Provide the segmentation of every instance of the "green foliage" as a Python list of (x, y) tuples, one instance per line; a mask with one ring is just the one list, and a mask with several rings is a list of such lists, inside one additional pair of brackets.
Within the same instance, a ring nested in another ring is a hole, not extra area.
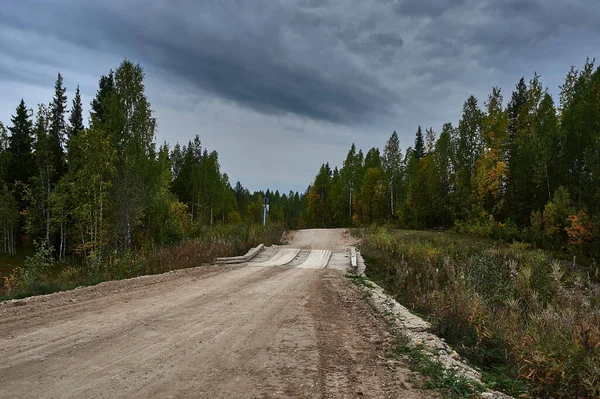
[(361, 251), (367, 262), (367, 275), (394, 295), (401, 303), (427, 316), (433, 327), (433, 331), (442, 336), (462, 354), (483, 369), (496, 388), (517, 395), (528, 386), (529, 392), (541, 397), (569, 398), (574, 397), (596, 397), (600, 388), (600, 374), (596, 366), (600, 358), (600, 313), (595, 305), (600, 297), (595, 288), (587, 282), (587, 274), (572, 269), (567, 276), (563, 263), (552, 258), (547, 252), (519, 243), (509, 245), (468, 236), (459, 236), (449, 233), (400, 231), (388, 233), (385, 229), (372, 229), (363, 234)]
[(425, 387), (429, 389), (441, 389), (447, 394), (449, 398), (470, 398), (477, 394), (485, 390), (484, 386), (478, 382), (467, 378), (453, 371), (448, 370), (438, 361), (432, 359), (426, 353), (422, 346), (411, 347), (401, 344), (394, 349), (394, 355), (397, 357), (407, 357), (410, 361), (412, 369), (430, 378)]
[(370, 281), (364, 275), (360, 274), (354, 274), (350, 273), (345, 276), (348, 278), (355, 284), (366, 288), (373, 289), (374, 287)]
[(556, 191), (552, 200), (545, 205), (543, 213), (543, 223), (545, 235), (558, 242), (564, 242), (566, 237), (565, 227), (568, 225), (568, 217), (571, 212), (571, 203), (569, 193), (565, 188), (561, 186)]
[(381, 169), (377, 168), (368, 168), (365, 174), (361, 188), (360, 199), (360, 213), (362, 221), (366, 224), (377, 223), (382, 223), (388, 215), (388, 184), (385, 175)]
[(66, 106), (67, 102), (66, 89), (63, 85), (63, 80), (62, 76), (59, 72), (55, 84), (55, 93), (49, 108), (50, 113), (49, 116), (48, 147), (52, 172), (51, 179), (51, 183), (54, 184), (63, 176), (66, 171), (66, 156), (63, 147), (65, 140), (65, 136), (67, 132), (67, 125), (65, 120)]
[(395, 208), (395, 204), (399, 195), (403, 172), (402, 169), (402, 151), (400, 147), (399, 139), (397, 134), (394, 130), (385, 146), (382, 159), (382, 164), (383, 170), (388, 179), (390, 190), (390, 213), (393, 217)]
[(16, 113), (11, 119), (12, 125), (7, 129), (11, 132), (8, 142), (7, 154), (8, 158), (8, 164), (6, 170), (7, 173), (5, 183), (13, 184), (17, 181), (24, 183), (28, 183), (34, 172), (34, 168), (32, 152), (32, 128), (33, 124), (30, 118), (31, 111), (27, 108), (23, 99), (22, 99), (16, 109)]
[[(67, 124), (66, 120), (67, 94), (62, 75), (58, 74), (54, 88), (54, 96), (49, 106), (40, 105), (33, 125), (30, 112), (22, 99), (11, 121), (10, 136), (0, 122), (0, 252), (16, 256), (17, 249), (21, 256), (30, 242), (40, 242), (42, 246), (26, 266), (7, 276), (4, 292), (14, 297), (74, 287), (114, 278), (122, 278), (211, 261), (220, 254), (240, 254), (262, 241), (270, 243), (279, 241), (284, 224), (293, 228), (305, 226), (306, 203), (304, 195), (292, 192), (287, 195), (269, 191), (251, 193), (238, 182), (234, 191), (227, 174), (222, 172), (217, 152), (202, 147), (198, 135), (185, 146), (175, 145), (172, 152), (166, 142), (158, 147), (155, 140), (157, 122), (145, 92), (144, 71), (140, 65), (124, 60), (115, 70), (100, 78), (97, 93), (91, 104), (90, 126), (85, 127), (79, 87), (75, 92)], [(262, 221), (262, 200), (265, 196), (270, 199), (269, 223), (266, 227), (254, 225)], [(56, 259), (48, 270), (39, 267), (47, 254), (49, 250)], [(329, 201), (339, 196), (340, 178), (337, 170), (333, 173), (336, 186)], [(162, 259), (152, 266), (146, 262), (150, 255)], [(168, 253), (181, 244), (181, 255)], [(330, 182), (328, 177), (323, 186), (328, 191)]]
[(426, 154), (425, 149), (425, 144), (422, 131), (421, 126), (419, 126), (415, 135), (415, 144), (414, 148), (413, 155), (417, 161), (418, 161), (423, 158)]
[[(493, 87), (483, 110), (474, 96), (470, 96), (463, 105), (461, 118), (456, 128), (450, 123), (444, 124), (438, 139), (432, 127), (424, 132), (418, 127), (413, 148), (408, 146), (402, 159), (398, 134), (394, 131), (385, 145), (382, 157), (377, 148), (371, 148), (365, 157), (353, 143), (339, 172), (341, 185), (337, 186), (331, 175), (325, 189), (310, 190), (315, 186), (323, 187), (323, 169), (307, 191), (310, 226), (342, 226), (390, 223), (402, 228), (454, 228), (460, 232), (510, 241), (526, 240), (540, 247), (576, 255), (590, 264), (599, 258), (600, 246), (600, 157), (600, 119), (597, 114), (600, 104), (600, 68), (588, 59), (581, 71), (572, 67), (561, 90), (560, 107), (556, 107), (552, 98), (536, 73), (528, 82), (524, 77), (519, 80), (506, 105), (500, 88)], [(387, 204), (380, 204), (384, 217), (372, 215), (373, 192), (362, 193), (364, 179), (371, 168), (382, 170), (387, 184)]]
[(78, 85), (77, 87), (70, 112), (69, 118), (68, 139), (70, 139), (77, 136), (84, 131), (85, 127), (83, 121), (83, 106), (81, 100), (80, 89)]
[(5, 293), (15, 297), (21, 297), (29, 295), (37, 295), (51, 292), (49, 274), (52, 268), (54, 260), (52, 255), (52, 251), (43, 240), (36, 243), (36, 252), (31, 256), (25, 258), (24, 266), (15, 267), (9, 276), (4, 278), (4, 289), (0, 284), (0, 299), (4, 290)]
[[(194, 236), (178, 241), (174, 245), (120, 252), (108, 251), (103, 253), (98, 250), (88, 252), (86, 258), (70, 258), (60, 261), (53, 258), (52, 250), (41, 240), (34, 255), (26, 258), (24, 266), (16, 268), (0, 282), (0, 300), (43, 294), (74, 288), (78, 286), (95, 284), (103, 281), (128, 278), (144, 275), (163, 273), (173, 270), (200, 266), (214, 262), (217, 257), (241, 255), (261, 243), (268, 245), (279, 244), (283, 231), (283, 226), (279, 225), (262, 226), (256, 225), (235, 224), (225, 225), (205, 226), (194, 232)], [(179, 204), (173, 212), (184, 212)]]

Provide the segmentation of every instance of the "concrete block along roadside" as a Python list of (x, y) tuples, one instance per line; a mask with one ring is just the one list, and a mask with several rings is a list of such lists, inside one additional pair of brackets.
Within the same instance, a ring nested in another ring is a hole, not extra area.
[(247, 262), (255, 257), (264, 249), (264, 244), (259, 244), (258, 246), (251, 249), (244, 255), (240, 256), (230, 257), (223, 257), (217, 258), (216, 263), (221, 264), (234, 264)]

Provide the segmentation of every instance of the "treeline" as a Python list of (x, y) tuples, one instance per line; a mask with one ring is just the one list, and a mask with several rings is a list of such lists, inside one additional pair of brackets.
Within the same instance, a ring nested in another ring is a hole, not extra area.
[(100, 78), (97, 93), (91, 104), (88, 126), (84, 125), (83, 107), (78, 86), (69, 110), (62, 76), (58, 73), (54, 97), (48, 105), (40, 104), (35, 113), (21, 100), (7, 130), (0, 122), (0, 252), (15, 254), (18, 248), (26, 248), (38, 243), (57, 258), (73, 255), (85, 257), (97, 257), (107, 250), (121, 252), (134, 248), (144, 248), (174, 244), (189, 236), (199, 235), (198, 231), (207, 225), (243, 222), (260, 222), (262, 218), (262, 199), (265, 195), (271, 198), (270, 219), (275, 222), (287, 221), (291, 228), (298, 224), (298, 214), (303, 209), (302, 198), (298, 193), (258, 192), (252, 194), (238, 182), (234, 189), (220, 167), (217, 152), (202, 148), (199, 136), (182, 147), (177, 143), (171, 151), (167, 143), (157, 146), (156, 141), (157, 122), (145, 93), (143, 69), (126, 59), (117, 69)]
[(505, 106), (500, 88), (494, 88), (482, 107), (473, 95), (466, 100), (458, 126), (446, 123), (439, 134), (432, 128), (417, 130), (414, 144), (402, 152), (396, 131), (391, 135), (382, 152), (377, 148), (370, 149), (366, 154), (352, 146), (340, 170), (323, 165), (307, 192), (307, 221), (310, 226), (343, 226), (389, 223), (406, 228), (454, 227), (458, 230), (510, 239), (526, 239), (547, 246), (598, 252), (598, 227), (600, 223), (600, 68), (595, 67), (594, 61), (587, 60), (581, 71), (571, 67), (562, 86), (558, 106), (543, 86), (537, 73), (528, 83), (522, 77)]

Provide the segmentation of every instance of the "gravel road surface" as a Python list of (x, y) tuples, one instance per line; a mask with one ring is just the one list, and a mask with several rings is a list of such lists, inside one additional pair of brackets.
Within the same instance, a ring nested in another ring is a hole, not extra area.
[[(287, 246), (267, 248), (251, 263), (234, 266), (208, 266), (123, 281), (102, 283), (96, 286), (8, 303), (0, 304), (0, 398), (149, 398), (356, 398), (422, 398), (433, 393), (412, 388), (413, 373), (388, 361), (391, 339), (387, 326), (368, 304), (363, 293), (339, 271), (349, 265), (348, 248), (354, 241), (341, 230), (306, 230), (287, 233)], [(282, 250), (298, 249), (296, 257), (284, 266), (268, 266), (268, 262)]]

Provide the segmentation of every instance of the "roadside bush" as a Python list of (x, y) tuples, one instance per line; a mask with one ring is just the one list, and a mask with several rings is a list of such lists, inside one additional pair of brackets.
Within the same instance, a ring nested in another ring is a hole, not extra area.
[(52, 252), (48, 247), (45, 242), (41, 241), (36, 243), (36, 250), (34, 254), (26, 258), (24, 262), (24, 267), (16, 267), (9, 276), (4, 278), (3, 288), (0, 293), (4, 292), (4, 295), (11, 295), (19, 297), (26, 296), (29, 292), (33, 295), (45, 294), (52, 291), (52, 283), (49, 275), (51, 271), (54, 261), (52, 256)]
[[(233, 225), (196, 226), (192, 237), (183, 240), (177, 240), (178, 244), (168, 246), (144, 248), (122, 252), (107, 251), (103, 252), (96, 251), (83, 258), (74, 257), (60, 261), (55, 261), (50, 250), (40, 243), (34, 255), (26, 258), (25, 267), (15, 268), (10, 276), (4, 277), (0, 283), (0, 300), (43, 294), (70, 289), (80, 286), (96, 284), (103, 281), (123, 279), (144, 275), (156, 274), (178, 269), (195, 267), (214, 262), (217, 257), (240, 255), (261, 243), (266, 245), (279, 244), (284, 230), (282, 225), (274, 224), (266, 226), (242, 223)], [(167, 236), (174, 240), (181, 233), (177, 228), (168, 232)], [(174, 211), (181, 211), (174, 207)]]
[(465, 273), (467, 283), (474, 292), (487, 299), (492, 305), (497, 306), (504, 304), (509, 299), (513, 296), (515, 289), (514, 279), (516, 276), (516, 268), (513, 261), (504, 259), (496, 253), (491, 251), (486, 251), (471, 256), (468, 263)]
[(457, 351), (483, 369), (486, 376), (496, 387), (519, 396), (527, 383), (532, 394), (546, 398), (567, 398), (600, 397), (600, 289), (592, 284), (590, 276), (574, 266), (567, 273), (564, 262), (553, 259), (548, 253), (520, 243), (499, 245), (494, 242), (446, 233), (400, 231), (390, 232), (383, 229), (370, 229), (362, 234), (361, 251), (367, 263), (367, 275), (394, 295), (398, 301), (428, 318), (434, 331), (456, 347)]
[(476, 219), (456, 222), (453, 230), (460, 234), (467, 234), (490, 238), (494, 240), (500, 240), (509, 242), (515, 240), (521, 240), (523, 235), (516, 224), (512, 219), (508, 219), (505, 223), (499, 222), (494, 220), (493, 216), (484, 212)]

